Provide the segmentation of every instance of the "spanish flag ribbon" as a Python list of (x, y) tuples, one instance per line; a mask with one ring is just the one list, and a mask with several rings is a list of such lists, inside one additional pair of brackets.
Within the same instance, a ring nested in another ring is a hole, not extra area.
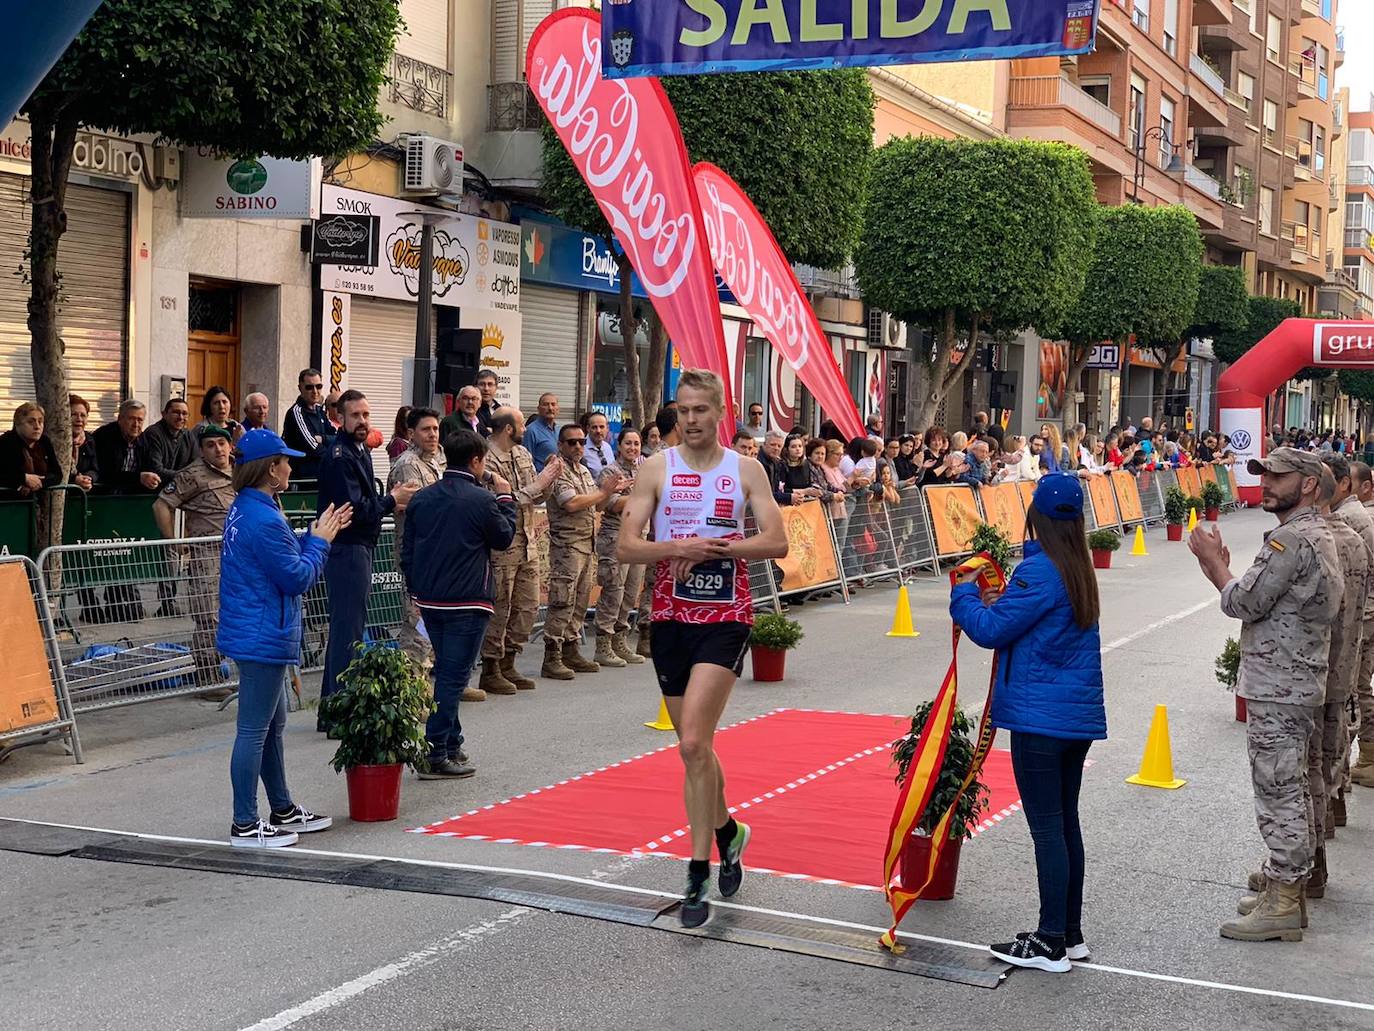
[[(939, 821), (932, 836), (928, 867), (921, 884), (904, 885), (897, 882), (897, 871), (901, 853), (914, 828), (921, 822), (934, 790), (945, 757), (957, 701), (957, 647), (962, 633), (956, 624), (952, 630), (952, 660), (918, 741), (899, 795), (891, 822), (884, 860), (884, 890), (893, 914), (892, 926), (880, 938), (881, 945), (898, 955), (906, 948), (897, 941), (897, 926), (932, 881), (959, 801), (978, 776), (996, 735), (990, 719), (993, 687), (997, 676), (998, 656), (994, 653), (988, 696), (981, 720), (972, 763), (958, 793)], [(967, 573), (977, 572), (979, 588), (1005, 588), (1005, 574), (988, 553), (979, 553), (950, 572), (951, 584)]]

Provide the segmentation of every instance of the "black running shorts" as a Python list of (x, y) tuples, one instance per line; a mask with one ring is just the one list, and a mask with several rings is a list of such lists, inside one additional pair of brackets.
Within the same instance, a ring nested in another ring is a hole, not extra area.
[(682, 697), (685, 693), (693, 666), (704, 662), (728, 669), (738, 676), (742, 673), (744, 657), (748, 647), (751, 628), (748, 624), (733, 622), (691, 624), (675, 621), (653, 621), (651, 636), (651, 648), (654, 666), (663, 696)]

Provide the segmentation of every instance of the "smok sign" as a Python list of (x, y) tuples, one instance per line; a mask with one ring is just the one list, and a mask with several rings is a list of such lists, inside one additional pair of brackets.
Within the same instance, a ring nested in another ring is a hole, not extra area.
[(1374, 365), (1374, 328), (1368, 323), (1319, 323), (1314, 328), (1314, 360), (1317, 365), (1350, 366)]

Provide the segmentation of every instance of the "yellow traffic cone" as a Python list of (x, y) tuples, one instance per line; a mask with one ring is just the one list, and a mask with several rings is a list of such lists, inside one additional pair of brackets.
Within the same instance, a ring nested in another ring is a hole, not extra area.
[(666, 701), (661, 700), (659, 712), (656, 720), (643, 724), (648, 728), (661, 731), (672, 731), (675, 729), (666, 705)]
[(1138, 525), (1136, 529), (1133, 547), (1130, 553), (1133, 556), (1148, 556), (1143, 525)]
[(1127, 778), (1127, 783), (1165, 789), (1176, 789), (1184, 785), (1186, 781), (1175, 778), (1172, 764), (1170, 739), (1166, 705), (1156, 705), (1139, 773)]
[(1190, 508), (1189, 519), (1187, 525), (1187, 531), (1190, 535), (1198, 525), (1197, 510), (1194, 508)]
[(907, 587), (903, 584), (899, 589), (895, 613), (891, 630), (887, 632), (887, 636), (893, 637), (914, 638), (919, 636), (919, 632), (914, 629)]

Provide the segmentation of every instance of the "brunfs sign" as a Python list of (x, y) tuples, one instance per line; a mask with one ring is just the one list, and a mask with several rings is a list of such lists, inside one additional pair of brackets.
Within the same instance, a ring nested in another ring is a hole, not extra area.
[(282, 160), (266, 157), (224, 158), (204, 147), (187, 151), (181, 189), (181, 216), (186, 217), (217, 218), (306, 219), (312, 218), (312, 183), (318, 182), (319, 162)]

